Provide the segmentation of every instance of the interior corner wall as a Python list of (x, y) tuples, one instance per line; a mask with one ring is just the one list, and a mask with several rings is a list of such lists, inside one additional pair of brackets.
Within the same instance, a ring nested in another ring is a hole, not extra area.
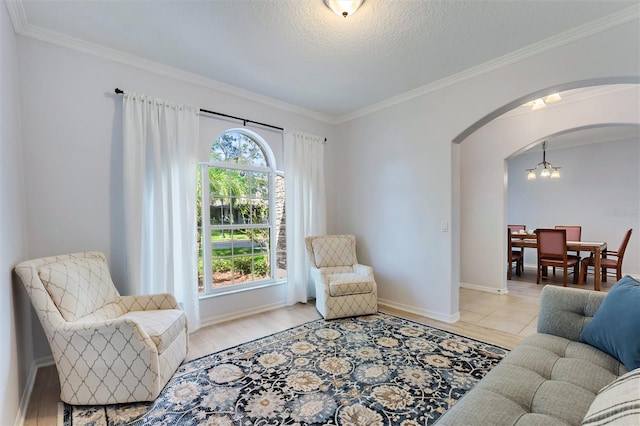
[[(504, 191), (505, 158), (516, 150), (505, 137), (495, 135), (485, 150), (499, 160), (490, 162), (498, 188), (485, 194), (491, 214), (485, 214), (487, 221), (464, 225), (469, 195), (462, 172), (465, 168), (464, 153), (451, 149), (452, 141), (481, 118), (516, 100), (545, 89), (577, 81), (590, 81), (611, 77), (640, 77), (640, 32), (636, 20), (543, 52), (529, 58), (482, 73), (446, 87), (398, 103), (340, 124), (337, 131), (343, 145), (327, 150), (333, 174), (328, 178), (329, 202), (329, 231), (334, 232), (352, 232), (358, 237), (358, 260), (374, 266), (380, 302), (417, 313), (445, 320), (455, 320), (459, 314), (457, 301), (459, 284), (454, 258), (462, 256), (471, 240), (486, 243), (483, 249), (502, 253), (501, 218), (505, 216)], [(478, 264), (473, 273), (487, 288), (499, 290), (503, 287), (502, 258), (497, 255), (494, 264)], [(461, 144), (462, 151), (476, 144), (468, 139)], [(460, 212), (455, 211), (456, 200), (460, 200)], [(460, 277), (460, 281), (471, 280), (468, 274)], [(461, 180), (459, 186), (454, 184), (458, 174)], [(486, 178), (477, 175), (478, 183)]]
[(6, 4), (0, 1), (0, 76), (2, 95), (0, 99), (0, 235), (2, 240), (0, 244), (0, 335), (0, 425), (12, 425), (21, 417), (20, 406), (34, 360), (31, 336), (31, 306), (23, 286), (13, 272), (14, 266), (19, 262), (26, 259), (26, 216), (24, 196), (25, 192), (23, 181), (22, 141), (20, 127), (20, 108), (16, 38), (10, 21)]
[[(461, 253), (461, 284), (473, 288), (482, 288), (488, 291), (504, 291), (506, 287), (506, 273), (507, 177), (506, 159), (531, 144), (548, 136), (572, 129), (603, 124), (622, 123), (640, 125), (640, 89), (634, 88), (574, 103), (558, 104), (532, 114), (523, 114), (494, 120), (474, 133), (461, 144)], [(533, 226), (559, 224), (560, 212), (557, 220), (552, 221), (548, 216), (533, 220), (527, 224), (529, 228)], [(614, 228), (605, 233), (597, 233), (593, 236), (609, 241), (619, 241)], [(589, 200), (585, 199), (579, 207), (586, 209), (596, 205), (599, 212), (598, 197)], [(553, 197), (543, 201), (548, 209), (553, 209)], [(584, 189), (578, 182), (574, 188), (584, 195)], [(571, 173), (570, 169), (562, 169), (565, 174)], [(633, 168), (630, 172), (638, 180)], [(634, 157), (632, 161), (638, 161), (638, 157)]]
[[(623, 139), (557, 149), (547, 146), (547, 158), (553, 165), (561, 166), (561, 177), (557, 179), (539, 179), (528, 181), (525, 170), (540, 162), (542, 154), (540, 144), (535, 150), (508, 159), (507, 224), (527, 224), (527, 229), (552, 228), (557, 225), (582, 225), (581, 240), (586, 241), (606, 241), (610, 250), (617, 250), (628, 229), (634, 229), (624, 257), (622, 273), (640, 277), (640, 188), (640, 139)], [(525, 249), (525, 266), (537, 267), (536, 249)], [(584, 251), (582, 257), (589, 256)]]
[[(124, 217), (122, 201), (122, 97), (113, 93), (116, 87), (236, 116), (327, 137), (329, 145), (336, 143), (334, 125), (232, 94), (189, 80), (140, 68), (128, 63), (70, 49), (53, 44), (18, 36), (19, 80), (21, 91), (24, 151), (25, 160), (29, 165), (25, 178), (27, 204), (29, 258), (88, 250), (102, 251), (107, 255), (113, 280), (122, 294), (129, 294), (126, 272)], [(228, 296), (200, 299), (201, 323), (210, 323), (257, 311), (285, 305), (282, 285)], [(205, 143), (214, 141), (223, 127), (242, 127), (242, 122), (235, 122), (211, 128), (212, 118), (202, 116), (201, 138)], [(33, 333), (35, 359), (50, 356), (50, 349), (37, 323)], [(269, 140), (273, 135), (257, 130)]]

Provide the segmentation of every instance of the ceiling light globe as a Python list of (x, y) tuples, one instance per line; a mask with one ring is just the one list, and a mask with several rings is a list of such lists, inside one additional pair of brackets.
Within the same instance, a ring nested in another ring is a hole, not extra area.
[(546, 107), (546, 105), (543, 99), (540, 98), (535, 100), (533, 105), (532, 108), (533, 111), (536, 111)]
[(534, 169), (528, 169), (528, 173), (527, 178), (529, 180), (534, 180), (536, 179), (536, 175), (534, 171)]
[(558, 167), (554, 167), (552, 172), (551, 173), (550, 177), (553, 178), (559, 178), (560, 176), (559, 168)]
[(562, 99), (559, 93), (555, 93), (548, 96), (544, 99), (545, 103), (551, 103), (559, 101)]
[(545, 178), (550, 176), (551, 174), (550, 170), (545, 166), (543, 170), (541, 172), (540, 176)]
[(346, 17), (354, 14), (364, 1), (365, 0), (324, 0), (324, 3), (335, 13), (340, 16)]

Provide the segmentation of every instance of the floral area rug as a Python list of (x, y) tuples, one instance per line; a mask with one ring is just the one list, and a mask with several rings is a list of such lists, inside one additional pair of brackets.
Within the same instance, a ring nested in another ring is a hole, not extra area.
[(432, 424), (504, 357), (508, 350), (387, 314), (380, 313), (373, 315), (328, 321), (318, 320), (183, 364), (154, 403), (88, 407), (63, 405), (63, 425), (119, 426), (124, 425), (239, 425), (347, 425), (360, 426), (389, 425), (412, 426)]

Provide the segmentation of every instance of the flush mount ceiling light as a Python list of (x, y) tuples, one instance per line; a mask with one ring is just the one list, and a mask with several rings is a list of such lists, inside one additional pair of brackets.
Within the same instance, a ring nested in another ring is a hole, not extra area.
[(528, 180), (536, 180), (536, 175), (535, 171), (542, 165), (542, 169), (540, 173), (540, 177), (546, 178), (547, 177), (556, 178), (560, 177), (559, 167), (555, 167), (550, 163), (546, 161), (546, 141), (543, 141), (542, 145), (543, 153), (543, 158), (542, 162), (538, 163), (534, 168), (525, 170), (528, 172), (527, 177)]
[(553, 103), (558, 101), (562, 99), (559, 93), (556, 93), (549, 95), (544, 98), (539, 98), (534, 100), (526, 103), (521, 106), (526, 107), (531, 107), (533, 111), (536, 111), (543, 108), (547, 106), (547, 104)]
[(324, 3), (333, 11), (340, 16), (346, 17), (352, 15), (362, 4), (365, 0), (324, 0)]

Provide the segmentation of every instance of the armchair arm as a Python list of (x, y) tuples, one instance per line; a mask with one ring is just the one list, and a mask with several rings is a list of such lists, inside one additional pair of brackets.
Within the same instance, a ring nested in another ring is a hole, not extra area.
[(571, 340), (578, 341), (582, 330), (594, 315), (607, 294), (596, 291), (550, 286), (545, 286), (541, 292), (540, 305), (537, 332), (563, 337)]
[(167, 293), (159, 293), (161, 294), (140, 295), (121, 296), (120, 301), (121, 306), (125, 312), (170, 309), (181, 309), (178, 304), (173, 294)]
[(354, 271), (356, 274), (365, 276), (369, 277), (373, 282), (374, 278), (373, 268), (370, 266), (357, 263), (353, 265)]

